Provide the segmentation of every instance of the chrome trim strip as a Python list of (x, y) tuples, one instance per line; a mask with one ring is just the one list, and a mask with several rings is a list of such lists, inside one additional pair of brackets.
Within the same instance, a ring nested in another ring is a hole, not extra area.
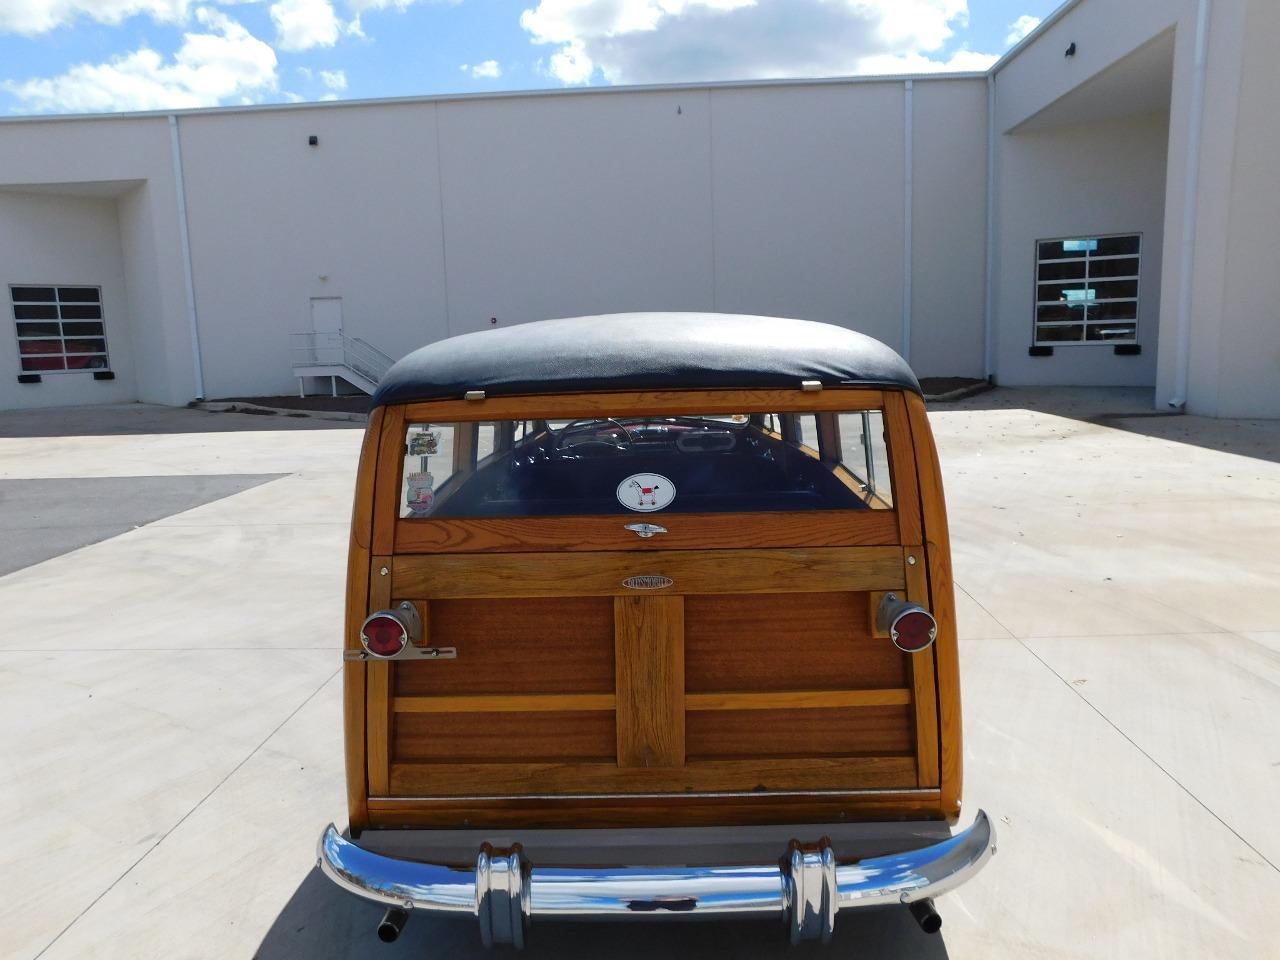
[(536, 801), (559, 800), (660, 799), (733, 799), (752, 798), (776, 800), (780, 799), (847, 796), (852, 797), (876, 796), (891, 800), (899, 797), (938, 796), (938, 787), (928, 788), (904, 788), (889, 790), (878, 788), (786, 791), (708, 791), (633, 793), (569, 793), (545, 794), (456, 795), (369, 796), (369, 801), (402, 803), (413, 802), (529, 800)]
[(504, 855), (482, 846), (475, 869), (397, 859), (369, 852), (343, 837), (332, 824), (323, 832), (318, 849), (319, 867), (338, 886), (364, 899), (388, 906), (478, 916), (486, 940), (515, 943), (523, 939), (523, 921), (536, 916), (564, 919), (693, 916), (784, 915), (795, 938), (828, 938), (837, 910), (913, 902), (943, 894), (972, 877), (995, 851), (994, 830), (985, 812), (979, 811), (972, 826), (946, 840), (915, 850), (840, 864), (826, 839), (806, 848), (794, 841), (782, 865), (643, 867), (527, 867), (517, 846)]

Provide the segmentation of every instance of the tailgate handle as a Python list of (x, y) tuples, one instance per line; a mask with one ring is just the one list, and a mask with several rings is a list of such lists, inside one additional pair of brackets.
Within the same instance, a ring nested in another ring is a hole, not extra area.
[(665, 527), (655, 524), (639, 522), (625, 525), (624, 529), (634, 532), (640, 537), (646, 539), (650, 538), (657, 534), (668, 532)]

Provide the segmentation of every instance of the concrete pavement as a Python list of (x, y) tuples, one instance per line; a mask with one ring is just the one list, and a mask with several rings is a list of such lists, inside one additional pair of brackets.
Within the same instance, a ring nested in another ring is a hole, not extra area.
[[(1280, 898), (1280, 826), (1271, 809), (1280, 791), (1280, 550), (1280, 424), (1150, 417), (1146, 393), (1120, 390), (995, 391), (933, 412), (947, 486), (959, 593), (965, 716), (966, 808), (986, 807), (1000, 830), (1000, 854), (973, 883), (942, 899), (943, 934), (926, 938), (899, 909), (841, 917), (830, 956), (1280, 958), (1270, 922)], [(341, 894), (314, 872), (314, 841), (324, 822), (345, 820), (338, 651), (349, 499), (360, 432), (339, 423), (127, 406), (89, 411), (0, 414), (0, 479), (266, 474), (283, 476), (0, 577), (0, 809), (11, 835), (0, 852), (0, 956), (22, 958), (482, 956), (472, 922), (414, 920), (391, 948), (372, 936), (379, 911)], [(820, 956), (783, 947), (775, 923), (652, 927), (535, 924), (528, 957)]]

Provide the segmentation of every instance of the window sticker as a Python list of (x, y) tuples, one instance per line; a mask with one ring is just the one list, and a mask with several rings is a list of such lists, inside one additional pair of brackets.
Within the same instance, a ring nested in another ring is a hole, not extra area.
[(410, 435), (408, 455), (413, 456), (428, 456), (435, 455), (438, 451), (438, 435), (432, 431), (421, 431)]
[(428, 469), (428, 458), (437, 454), (439, 447), (439, 437), (435, 431), (424, 430), (410, 433), (408, 439), (408, 456), (419, 458), (419, 470), (406, 473), (405, 503), (410, 516), (420, 517), (429, 514), (434, 503), (434, 487), (435, 479)]
[(651, 473), (638, 473), (627, 477), (618, 485), (616, 493), (618, 501), (627, 509), (637, 512), (654, 512), (669, 506), (674, 500), (676, 493), (675, 485), (665, 476)]

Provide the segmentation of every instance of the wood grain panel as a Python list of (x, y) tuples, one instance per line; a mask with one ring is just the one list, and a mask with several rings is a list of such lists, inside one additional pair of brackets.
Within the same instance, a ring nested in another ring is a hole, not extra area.
[(384, 409), (379, 440), (377, 460), (377, 471), (374, 491), (372, 549), (373, 554), (390, 555), (395, 551), (394, 539), (395, 526), (399, 513), (401, 494), (400, 480), (404, 461), (405, 435), (405, 425), (402, 408), (393, 406)]
[[(724, 710), (689, 713), (686, 722), (686, 750), (690, 760), (741, 758), (751, 757), (790, 758), (830, 757), (872, 753), (915, 753), (912, 710), (907, 705), (817, 709), (786, 709), (764, 712), (748, 710)], [(910, 783), (896, 786), (916, 785), (914, 778)]]
[(386, 827), (473, 828), (533, 828), (542, 827), (601, 828), (806, 823), (889, 820), (942, 820), (937, 791), (904, 793), (883, 792), (813, 796), (754, 794), (737, 797), (607, 798), (600, 799), (556, 798), (462, 800), (370, 799), (368, 806), (373, 824)]
[(913, 438), (903, 395), (896, 392), (886, 392), (884, 414), (895, 507), (900, 533), (900, 543), (906, 546), (916, 546), (923, 543), (920, 495), (914, 451)]
[[(383, 410), (379, 408), (372, 411), (365, 432), (356, 478), (347, 567), (347, 586), (343, 644), (345, 649), (359, 648), (359, 627), (367, 615), (373, 499), (377, 463), (376, 452), (379, 441)], [(351, 828), (356, 833), (368, 824), (366, 799), (368, 794), (366, 750), (366, 664), (359, 662), (343, 662), (344, 751), (349, 819)]]
[(615, 726), (613, 713), (606, 711), (509, 713), (508, 712), (444, 714), (402, 713), (397, 716), (392, 751), (396, 763), (415, 761), (508, 761), (518, 757), (528, 762), (582, 761), (611, 763), (615, 755)]
[(863, 388), (837, 388), (820, 391), (739, 389), (648, 392), (623, 391), (545, 396), (495, 397), (479, 401), (451, 400), (407, 405), (404, 409), (409, 422), (450, 422), (474, 420), (587, 418), (594, 416), (710, 414), (830, 410), (847, 411), (878, 409), (882, 404), (882, 391)]
[(940, 743), (940, 786), (942, 807), (949, 818), (959, 814), (962, 785), (962, 749), (960, 688), (955, 605), (946, 511), (940, 466), (923, 400), (911, 394), (905, 397), (919, 472), (931, 604), (930, 609), (938, 623), (938, 637), (934, 647), (939, 709)]
[(719, 760), (688, 762), (684, 767), (622, 768), (613, 763), (397, 763), (392, 765), (391, 794), (397, 796), (542, 796), (561, 793), (668, 793), (736, 791), (742, 792), (824, 790), (901, 789), (916, 782), (915, 762), (912, 756), (872, 756), (835, 758)]
[(406, 519), (396, 522), (396, 548), (398, 553), (452, 552), (456, 553), (566, 551), (624, 551), (644, 552), (697, 549), (891, 545), (899, 542), (896, 514), (883, 510), (829, 511), (734, 514), (663, 514), (659, 519), (668, 532), (646, 540), (625, 529), (634, 516), (609, 516), (443, 519)]
[(678, 596), (622, 596), (614, 598), (617, 720), (617, 762), (620, 767), (671, 767), (683, 765), (685, 756), (684, 726), (683, 598)]
[(461, 598), (630, 595), (622, 580), (633, 575), (660, 575), (673, 579), (674, 585), (654, 594), (729, 593), (776, 593), (797, 591), (893, 589), (903, 587), (902, 551), (895, 547), (857, 547), (755, 550), (661, 551), (641, 556), (629, 553), (486, 555), (417, 555), (396, 557), (393, 564), (393, 591), (396, 596), (428, 599)]
[(888, 641), (870, 638), (866, 594), (847, 592), (748, 596), (722, 594), (686, 597), (686, 692), (899, 688), (909, 685), (905, 656)]
[[(940, 764), (937, 698), (934, 657), (935, 647), (931, 646), (925, 650), (908, 656), (912, 678), (917, 767), (920, 787), (938, 787)], [(907, 598), (929, 608), (928, 582), (922, 550), (914, 553), (918, 563), (906, 565)]]
[[(367, 661), (366, 668), (367, 727), (367, 753), (369, 788), (372, 794), (386, 793), (391, 759), (389, 748), (394, 722), (392, 711), (392, 663), (385, 661)], [(381, 571), (390, 567), (390, 557), (374, 555), (371, 559), (369, 578), (369, 610), (372, 612), (390, 607), (390, 574), (383, 575)]]
[(612, 693), (614, 686), (613, 603), (607, 596), (481, 600), (439, 600), (430, 602), (431, 634), (435, 645), (457, 647), (457, 660), (399, 662), (396, 695), (459, 694)]

